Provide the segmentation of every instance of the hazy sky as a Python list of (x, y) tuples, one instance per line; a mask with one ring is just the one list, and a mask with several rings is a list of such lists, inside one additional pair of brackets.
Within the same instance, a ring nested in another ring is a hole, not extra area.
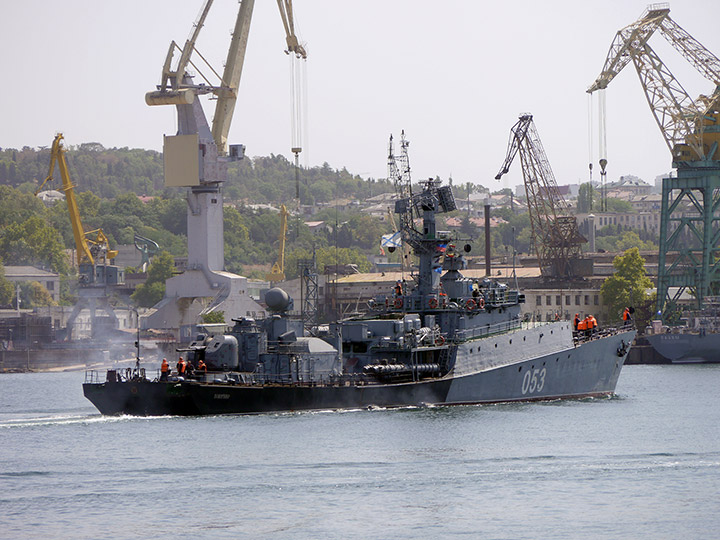
[[(518, 161), (502, 183), (493, 179), (505, 157), (509, 131), (521, 112), (531, 112), (559, 184), (574, 183), (588, 179), (588, 96), (585, 91), (599, 73), (616, 31), (636, 20), (648, 4), (633, 0), (609, 0), (597, 2), (517, 0), (511, 2), (394, 0), (294, 0), (298, 33), (308, 48), (308, 137), (301, 160), (304, 165), (328, 164), (367, 177), (386, 177), (387, 136), (406, 130), (414, 179), (452, 176), (455, 183), (472, 181), (494, 189), (523, 182)], [(199, 0), (102, 0), (2, 2), (0, 22), (1, 65), (5, 91), (0, 104), (0, 147), (48, 146), (58, 130), (64, 132), (67, 145), (98, 141), (107, 147), (134, 147), (161, 150), (163, 135), (176, 132), (175, 107), (147, 107), (143, 96), (159, 83), (161, 68), (171, 39), (183, 44), (203, 3)], [(257, 0), (229, 142), (246, 144), (248, 155), (290, 154), (290, 73), (282, 25), (275, 0)], [(629, 65), (607, 89), (608, 180), (633, 173), (649, 181), (670, 170), (670, 154), (653, 119), (633, 67)], [(720, 55), (720, 1), (684, 0), (671, 3), (671, 17), (715, 54)], [(199, 50), (221, 72), (237, 11), (236, 0), (217, 0), (198, 43)], [(650, 42), (693, 98), (714, 89), (656, 34)], [(204, 109), (211, 120), (214, 101)]]

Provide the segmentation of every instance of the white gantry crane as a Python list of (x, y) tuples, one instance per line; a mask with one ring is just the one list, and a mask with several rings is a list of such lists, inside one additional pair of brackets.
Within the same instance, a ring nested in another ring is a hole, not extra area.
[[(204, 307), (205, 312), (223, 307), (233, 317), (249, 311), (261, 311), (261, 307), (247, 296), (246, 279), (224, 271), (223, 214), (221, 187), (227, 176), (227, 162), (243, 158), (244, 145), (228, 145), (228, 136), (238, 94), (255, 0), (241, 0), (222, 76), (213, 69), (196, 47), (199, 35), (214, 0), (205, 0), (190, 35), (182, 47), (172, 41), (162, 68), (161, 81), (156, 90), (145, 95), (147, 105), (173, 105), (177, 108), (178, 130), (177, 135), (165, 136), (163, 148), (166, 186), (188, 187), (188, 266), (184, 273), (167, 281), (166, 295), (149, 325), (165, 328), (176, 328), (180, 325), (193, 322), (199, 310), (187, 310), (188, 303), (179, 299), (214, 298), (209, 306)], [(295, 34), (291, 0), (277, 0), (286, 31), (287, 53), (303, 59), (306, 55)], [(216, 102), (212, 125), (208, 124), (199, 96), (213, 94)], [(196, 73), (189, 72), (191, 66)]]

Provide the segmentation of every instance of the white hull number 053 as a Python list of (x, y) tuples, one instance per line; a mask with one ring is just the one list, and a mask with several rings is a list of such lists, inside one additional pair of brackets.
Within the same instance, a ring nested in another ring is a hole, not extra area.
[(542, 391), (545, 382), (546, 368), (527, 370), (523, 377), (522, 386), (522, 395), (529, 394)]

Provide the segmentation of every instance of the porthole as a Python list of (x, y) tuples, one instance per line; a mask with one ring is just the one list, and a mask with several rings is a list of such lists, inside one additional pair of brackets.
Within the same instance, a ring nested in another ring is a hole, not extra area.
[(519, 372), (523, 371), (522, 370), (522, 366), (519, 366), (518, 369)]
[(498, 344), (496, 342), (495, 344), (495, 348), (497, 348)]
[(512, 344), (512, 339), (510, 339), (509, 342), (509, 344)]
[(523, 336), (523, 341), (526, 341), (526, 336)]

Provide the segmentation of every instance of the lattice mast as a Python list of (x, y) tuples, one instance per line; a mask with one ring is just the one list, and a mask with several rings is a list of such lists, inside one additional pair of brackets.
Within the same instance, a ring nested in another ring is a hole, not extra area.
[(532, 114), (523, 114), (512, 128), (505, 161), (495, 179), (499, 180), (508, 171), (516, 155), (520, 157), (535, 249), (543, 277), (555, 278), (576, 277), (578, 266), (572, 262), (581, 258), (581, 246), (586, 240), (579, 232), (575, 216), (569, 215), (569, 207), (558, 190), (556, 181), (533, 121)]
[[(436, 214), (450, 212), (456, 209), (455, 200), (450, 186), (440, 186), (441, 182), (431, 178), (421, 183), (421, 192), (413, 194), (408, 153), (409, 142), (405, 139), (404, 130), (401, 136), (401, 154), (397, 157), (394, 152), (392, 135), (390, 139), (388, 157), (388, 174), (393, 180), (398, 198), (395, 204), (395, 213), (400, 215), (402, 242), (411, 247), (415, 255), (419, 257), (418, 272), (414, 277), (417, 285), (417, 293), (420, 298), (427, 299), (437, 291), (440, 276), (439, 271), (441, 266), (439, 260), (442, 254), (436, 228)], [(422, 223), (419, 227), (416, 223)]]
[[(396, 155), (394, 151), (394, 140), (391, 134), (388, 147), (388, 176), (393, 182), (398, 200), (411, 200), (413, 195), (412, 189), (411, 170), (409, 160), (408, 150), (410, 142), (405, 138), (404, 129), (401, 133), (400, 146), (400, 154)], [(400, 212), (400, 228), (403, 244), (415, 248), (420, 245), (419, 240), (420, 233), (416, 229), (414, 220), (421, 217), (411, 205), (406, 211)]]

